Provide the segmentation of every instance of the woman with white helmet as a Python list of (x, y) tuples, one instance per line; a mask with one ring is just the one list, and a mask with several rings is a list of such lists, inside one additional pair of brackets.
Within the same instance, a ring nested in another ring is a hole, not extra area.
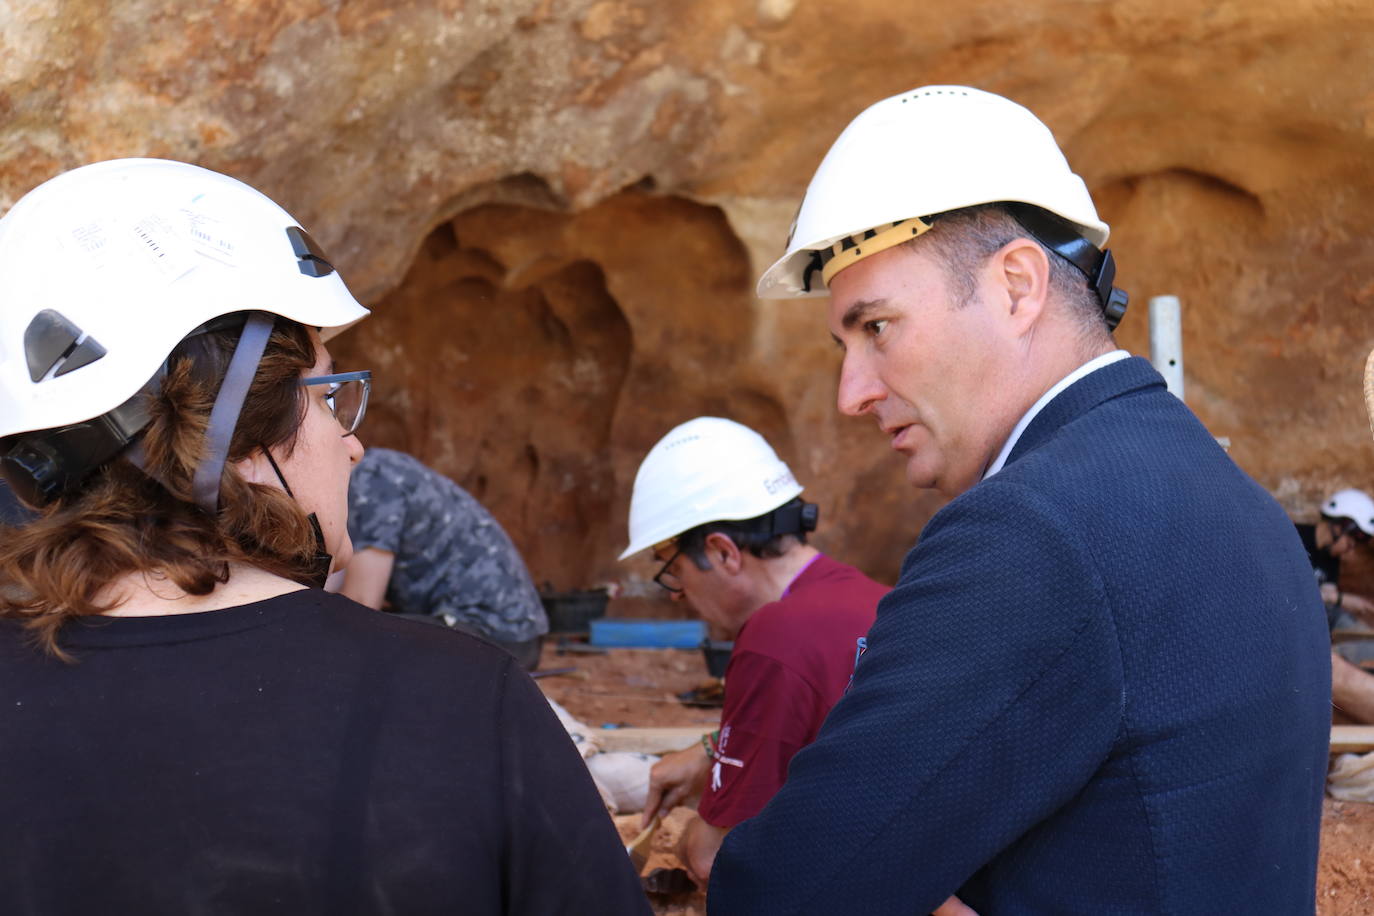
[(366, 316), (316, 243), (277, 204), (236, 180), (182, 163), (120, 159), (67, 172), (25, 195), (0, 222), (0, 475), (39, 517), (0, 536), (0, 782), (6, 785), (0, 831), (0, 909), (7, 913), (647, 912), (642, 892), (588, 777), (541, 695), (505, 654), (461, 633), (390, 618), (315, 588), (352, 553), (345, 522), (348, 475), (363, 451), (354, 433), (366, 412), (369, 372), (336, 372), (323, 338)]

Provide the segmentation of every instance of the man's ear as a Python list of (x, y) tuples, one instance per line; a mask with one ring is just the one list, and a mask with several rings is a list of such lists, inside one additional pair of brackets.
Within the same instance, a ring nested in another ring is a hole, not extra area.
[(712, 564), (731, 574), (736, 574), (741, 570), (743, 563), (741, 552), (739, 548), (729, 536), (719, 532), (714, 532), (706, 536), (704, 547), (706, 555)]
[(995, 253), (988, 261), (988, 279), (996, 296), (1012, 326), (1014, 333), (1023, 334), (1031, 330), (1045, 312), (1049, 296), (1050, 265), (1046, 251), (1031, 240), (1023, 237), (1012, 240)]

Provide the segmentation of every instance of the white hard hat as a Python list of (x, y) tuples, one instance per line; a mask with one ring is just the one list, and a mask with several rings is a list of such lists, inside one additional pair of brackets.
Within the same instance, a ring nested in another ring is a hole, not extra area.
[(1348, 519), (1355, 523), (1366, 535), (1374, 536), (1374, 499), (1359, 489), (1343, 489), (1336, 492), (1326, 499), (1321, 508), (1321, 514), (1326, 517), (1336, 519)]
[(753, 519), (771, 511), (796, 498), (804, 489), (762, 436), (737, 422), (715, 417), (700, 417), (677, 426), (653, 446), (641, 464), (634, 483), (629, 516), (629, 546), (620, 556), (621, 560), (707, 522)]
[[(931, 227), (920, 218), (985, 203), (1018, 202), (1036, 206), (1067, 220), (1092, 245), (1101, 250), (1110, 230), (1099, 218), (1083, 180), (1071, 171), (1050, 130), (1024, 107), (998, 95), (963, 86), (922, 87), (876, 103), (857, 116), (835, 141), (809, 184), (787, 242), (786, 253), (763, 273), (756, 290), (762, 299), (825, 295), (829, 276), (858, 260), (907, 240)], [(823, 270), (813, 268), (817, 251), (831, 256)]]
[(61, 174), (27, 193), (0, 221), (0, 437), (75, 424), (106, 414), (135, 395), (153, 377), (178, 342), (207, 321), (231, 313), (257, 309), (324, 330), (325, 336), (368, 315), (318, 248), (287, 212), (247, 184), (203, 168), (162, 159), (125, 159), (96, 163)]

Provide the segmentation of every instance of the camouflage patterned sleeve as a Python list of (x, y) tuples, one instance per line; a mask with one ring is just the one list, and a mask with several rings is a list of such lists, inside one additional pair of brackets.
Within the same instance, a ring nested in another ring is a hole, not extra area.
[(490, 512), (461, 488), (452, 512), (451, 572), (448, 590), (436, 601), (442, 610), (474, 625), (481, 631), (518, 642), (547, 632), (547, 618), (537, 592), (521, 556), (511, 539)]
[(372, 547), (395, 553), (399, 551), (405, 526), (407, 489), (403, 481), (379, 466), (370, 466), (365, 456), (350, 478), (348, 502), (349, 506), (348, 529), (355, 550)]

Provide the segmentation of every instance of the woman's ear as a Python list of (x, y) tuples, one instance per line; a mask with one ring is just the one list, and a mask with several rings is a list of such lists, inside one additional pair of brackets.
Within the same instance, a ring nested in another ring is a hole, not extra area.
[(233, 467), (246, 482), (274, 486), (279, 485), (270, 463), (262, 449), (255, 449), (249, 456), (231, 463)]

